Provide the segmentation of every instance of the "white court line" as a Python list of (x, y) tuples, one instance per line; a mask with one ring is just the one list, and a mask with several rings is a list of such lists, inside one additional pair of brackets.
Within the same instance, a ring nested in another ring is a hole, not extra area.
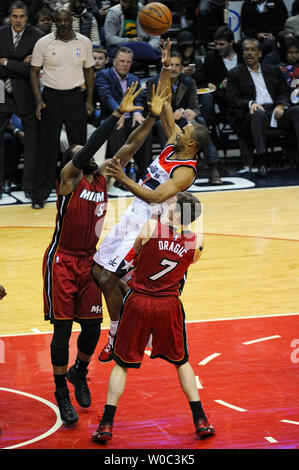
[(222, 405), (233, 409), (241, 412), (246, 412), (247, 410), (231, 404), (226, 402), (222, 400), (213, 400), (216, 402)]
[(292, 424), (299, 425), (299, 422), (288, 420), (284, 419), (280, 421), (282, 422)]
[(264, 438), (266, 439), (266, 440), (271, 443), (277, 443), (278, 441), (273, 438), (274, 437), (269, 436)]
[(41, 435), (37, 437), (27, 441), (11, 446), (2, 449), (12, 449), (24, 446), (36, 442), (45, 438), (49, 436), (55, 432), (61, 427), (63, 423), (61, 419), (58, 407), (49, 401), (38, 396), (34, 395), (24, 392), (12, 389), (0, 387), (0, 390), (17, 394), (34, 399), (43, 403), (51, 408), (55, 412), (56, 416), (56, 421), (54, 425), (47, 431)]
[(197, 376), (195, 376), (196, 381), (196, 385), (198, 389), (202, 389), (204, 388), (200, 382), (199, 377)]
[(200, 362), (199, 363), (198, 365), (205, 365), (212, 360), (222, 354), (220, 353), (214, 353), (204, 359)]
[[(256, 315), (240, 317), (236, 317), (218, 318), (212, 319), (194, 320), (186, 321), (186, 324), (199, 323), (211, 322), (224, 321), (253, 319), (266, 318), (280, 317), (287, 316), (298, 316), (299, 312), (295, 313), (276, 314), (270, 315)], [(46, 332), (35, 333), (31, 332), (23, 333), (13, 333), (0, 335), (0, 337), (7, 337), (24, 336), (42, 334), (53, 334), (53, 331), (44, 331)], [(102, 327), (101, 330), (108, 330), (111, 328), (108, 326), (106, 327)], [(72, 332), (77, 332), (82, 331), (79, 329), (73, 329)]]
[(251, 344), (260, 342), (269, 340), (273, 339), (280, 338), (282, 337), (279, 335), (275, 335), (267, 337), (266, 337), (253, 340), (245, 342), (242, 343), (245, 345), (249, 345)]

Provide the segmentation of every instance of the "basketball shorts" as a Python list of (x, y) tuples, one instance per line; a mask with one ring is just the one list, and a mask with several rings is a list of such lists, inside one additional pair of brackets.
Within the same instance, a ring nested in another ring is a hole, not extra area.
[(189, 357), (187, 343), (185, 324), (185, 315), (182, 304), (179, 298), (174, 296), (164, 297), (156, 297), (135, 292), (130, 290), (124, 300), (123, 307), (120, 316), (119, 324), (114, 342), (113, 359), (120, 365), (127, 368), (139, 368), (141, 364), (149, 337), (152, 333), (152, 345), (151, 360), (158, 357), (176, 365), (181, 365), (187, 362)]
[(93, 320), (97, 323), (101, 323), (103, 318), (102, 309), (102, 295), (101, 291), (91, 276), (91, 270), (94, 252), (89, 253), (83, 256), (71, 254), (61, 249), (52, 255), (48, 247), (45, 253), (43, 261), (43, 273), (44, 287), (43, 291), (44, 309), (44, 314), (45, 320), (50, 320), (53, 324), (57, 320), (74, 320), (79, 322), (82, 320)]
[(115, 273), (122, 278), (128, 274), (134, 267), (136, 254), (133, 248), (135, 240), (141, 228), (151, 216), (151, 212), (147, 210), (143, 211), (136, 211), (131, 204), (121, 218), (119, 223), (116, 224), (110, 231), (106, 237), (101, 243), (94, 257), (94, 261), (108, 270)]

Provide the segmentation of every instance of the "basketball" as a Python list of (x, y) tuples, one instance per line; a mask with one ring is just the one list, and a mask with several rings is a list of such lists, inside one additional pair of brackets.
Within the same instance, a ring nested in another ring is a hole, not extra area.
[(161, 3), (156, 2), (152, 2), (144, 6), (141, 10), (139, 14), (139, 22), (141, 27), (147, 34), (154, 35), (162, 35), (168, 31), (172, 24), (172, 16), (171, 12), (167, 6)]

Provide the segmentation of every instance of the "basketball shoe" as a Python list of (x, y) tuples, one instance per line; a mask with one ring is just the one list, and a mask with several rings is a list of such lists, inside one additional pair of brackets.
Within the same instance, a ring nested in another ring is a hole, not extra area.
[(89, 388), (87, 382), (86, 377), (88, 370), (81, 371), (77, 370), (72, 366), (67, 373), (67, 377), (70, 382), (74, 385), (75, 389), (75, 396), (78, 403), (81, 407), (86, 408), (91, 405), (91, 398)]
[(112, 352), (113, 348), (114, 336), (113, 337), (109, 331), (108, 340), (108, 342), (107, 343), (103, 349), (98, 357), (98, 360), (103, 363), (108, 362), (112, 360)]
[(78, 417), (77, 413), (73, 407), (69, 395), (69, 391), (66, 386), (61, 388), (57, 388), (55, 395), (58, 406), (60, 412), (61, 420), (67, 424), (73, 424), (77, 422), (79, 418)]
[(96, 442), (100, 443), (104, 443), (112, 439), (112, 431), (113, 427), (111, 423), (107, 423), (105, 424), (100, 424), (97, 430), (93, 433), (92, 438), (93, 441)]
[(213, 426), (209, 423), (207, 419), (200, 419), (194, 423), (195, 425), (196, 433), (200, 438), (209, 436), (214, 434), (215, 432), (215, 430)]

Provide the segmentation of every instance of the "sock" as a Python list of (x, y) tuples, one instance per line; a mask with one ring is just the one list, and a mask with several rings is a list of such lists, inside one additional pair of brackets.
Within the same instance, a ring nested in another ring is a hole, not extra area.
[(118, 321), (111, 321), (110, 324), (110, 334), (111, 336), (115, 336), (117, 329), (118, 325)]
[(67, 387), (66, 374), (55, 375), (54, 373), (54, 378), (56, 389), (59, 388), (63, 388)]
[(100, 425), (108, 423), (112, 425), (113, 425), (114, 416), (116, 411), (116, 406), (110, 405), (105, 405), (104, 412), (101, 420)]
[(201, 401), (195, 401), (193, 402), (189, 402), (190, 407), (193, 415), (193, 419), (194, 423), (200, 419), (206, 419), (206, 416), (202, 407)]
[(82, 360), (77, 356), (74, 366), (75, 370), (81, 371), (85, 371), (87, 369), (89, 362), (88, 360), (87, 362)]

